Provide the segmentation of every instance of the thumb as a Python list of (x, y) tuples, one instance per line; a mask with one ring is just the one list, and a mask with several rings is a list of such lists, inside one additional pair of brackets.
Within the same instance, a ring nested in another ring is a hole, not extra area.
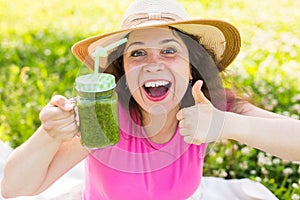
[(56, 96), (53, 96), (50, 102), (51, 105), (58, 107), (64, 111), (71, 111), (73, 109), (73, 105), (72, 104), (68, 99), (63, 96), (59, 95), (54, 95)]
[(210, 103), (210, 102), (205, 96), (201, 90), (203, 83), (203, 81), (201, 80), (199, 80), (193, 85), (192, 90), (192, 94), (195, 101), (195, 104), (204, 103)]

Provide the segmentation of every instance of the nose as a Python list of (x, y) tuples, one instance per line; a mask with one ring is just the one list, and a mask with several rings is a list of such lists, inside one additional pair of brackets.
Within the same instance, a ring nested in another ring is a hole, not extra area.
[(159, 72), (163, 70), (164, 69), (163, 65), (158, 63), (156, 64), (152, 63), (154, 64), (148, 64), (144, 66), (143, 70), (146, 72), (150, 72), (154, 73), (155, 72)]
[(154, 51), (150, 51), (152, 52), (148, 54), (146, 62), (144, 67), (143, 68), (144, 71), (147, 72), (159, 72), (163, 70), (164, 68), (164, 64), (162, 60), (161, 58), (160, 60), (160, 56), (159, 51), (152, 50)]

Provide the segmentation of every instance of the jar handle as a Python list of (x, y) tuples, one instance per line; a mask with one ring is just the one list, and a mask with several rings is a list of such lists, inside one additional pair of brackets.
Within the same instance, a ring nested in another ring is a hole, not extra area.
[(73, 97), (68, 100), (72, 103), (73, 107), (74, 117), (75, 123), (77, 126), (79, 131), (80, 129), (80, 127), (79, 118), (77, 104), (76, 98)]

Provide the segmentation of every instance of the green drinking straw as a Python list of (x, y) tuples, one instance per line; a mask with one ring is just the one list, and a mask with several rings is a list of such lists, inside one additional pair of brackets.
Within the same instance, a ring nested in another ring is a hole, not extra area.
[(107, 46), (108, 47), (97, 46), (95, 51), (91, 54), (94, 59), (95, 59), (94, 66), (94, 73), (95, 75), (98, 74), (99, 70), (99, 58), (102, 57), (107, 57), (108, 55), (108, 51), (121, 45), (127, 42), (127, 38), (124, 38), (114, 43)]

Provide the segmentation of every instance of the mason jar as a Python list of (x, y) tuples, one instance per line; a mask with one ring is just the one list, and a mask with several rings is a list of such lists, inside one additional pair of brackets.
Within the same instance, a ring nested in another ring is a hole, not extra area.
[(81, 138), (82, 145), (88, 148), (93, 149), (98, 148), (102, 148), (116, 144), (119, 140), (118, 110), (118, 100), (117, 95), (115, 91), (115, 78), (112, 74), (100, 73), (98, 75), (90, 74), (78, 77), (75, 82), (75, 87), (77, 95), (76, 98), (76, 105), (78, 110), (79, 126), (79, 134)]

